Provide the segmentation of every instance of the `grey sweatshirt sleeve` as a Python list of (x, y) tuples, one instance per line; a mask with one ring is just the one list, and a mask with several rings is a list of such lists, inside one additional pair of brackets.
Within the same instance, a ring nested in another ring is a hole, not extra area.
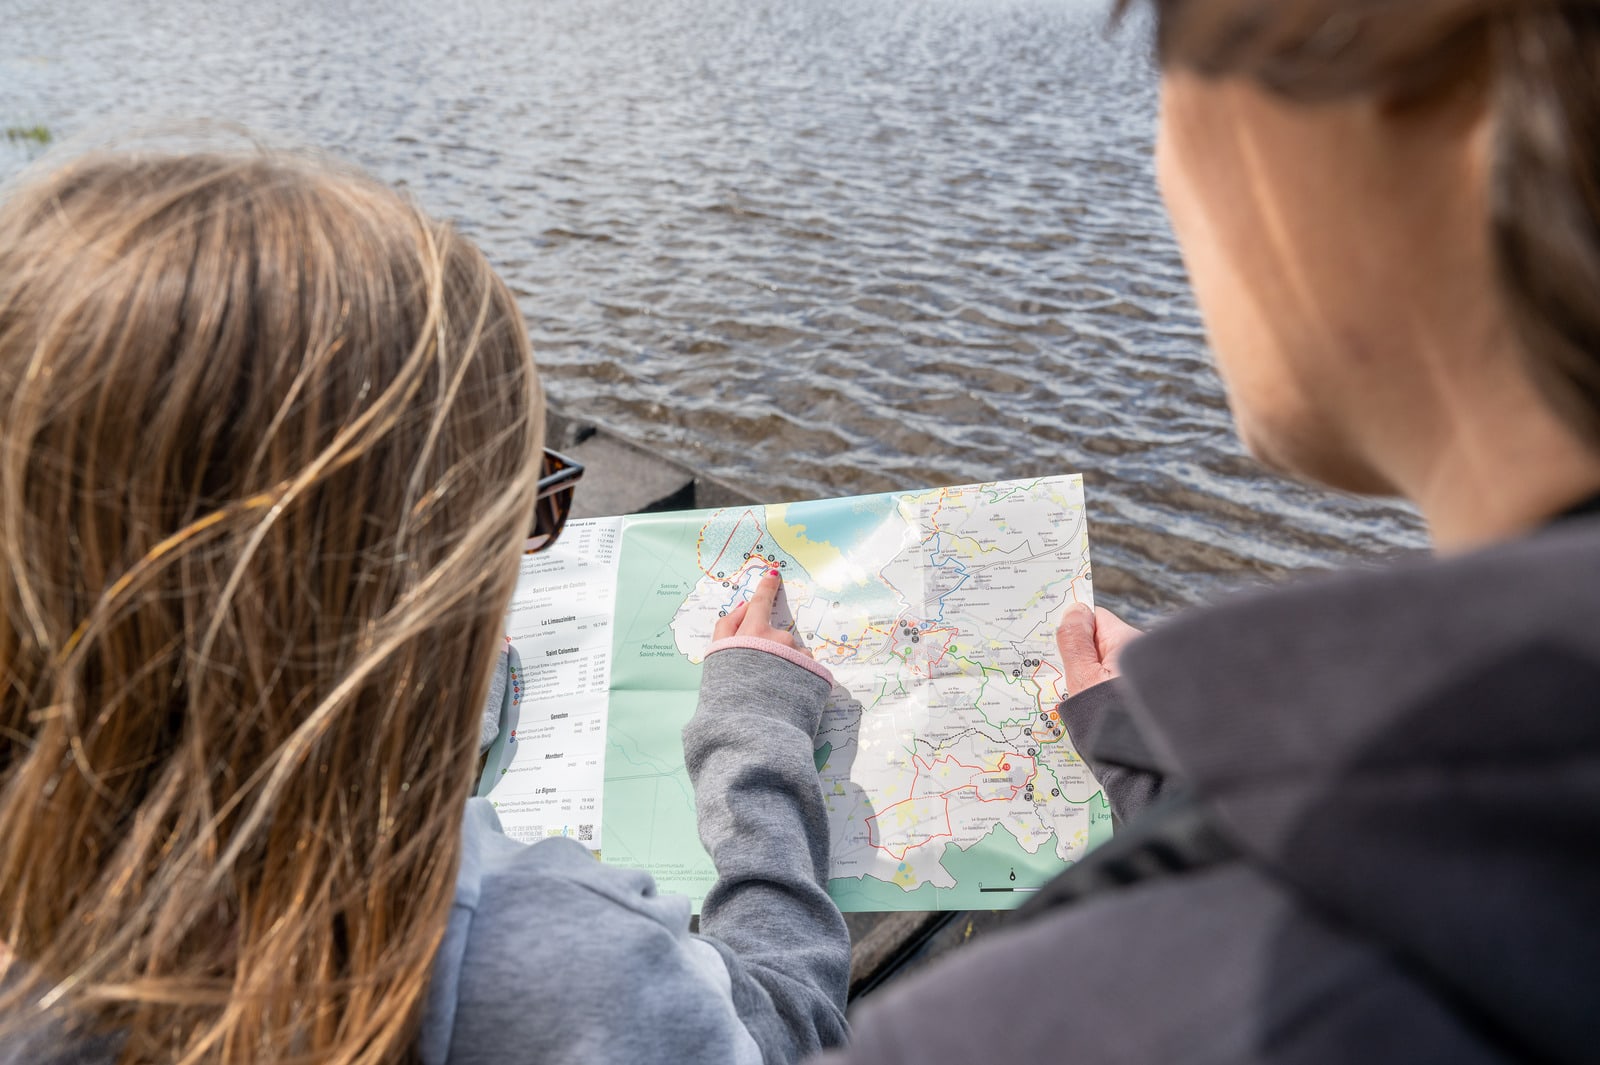
[(698, 710), (684, 732), (686, 764), (695, 789), (700, 836), (720, 876), (704, 902), (700, 926), (706, 940), (721, 952), (732, 980), (733, 1004), (770, 1065), (842, 1043), (850, 961), (849, 937), (843, 918), (825, 890), (829, 859), (828, 821), (814, 759), (813, 741), (830, 686), (822, 677), (761, 650), (731, 648), (714, 652), (706, 658)]
[(513, 738), (519, 726), (521, 692), (520, 681), (522, 669), (519, 655), (508, 640), (499, 657), (486, 698), (481, 718), (479, 752), (481, 761), (479, 782), (476, 795), (487, 796), (508, 769), (513, 756)]

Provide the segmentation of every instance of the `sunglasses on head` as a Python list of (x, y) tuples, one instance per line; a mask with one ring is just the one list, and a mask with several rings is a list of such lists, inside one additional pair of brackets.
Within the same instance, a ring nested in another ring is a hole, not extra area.
[(536, 552), (549, 547), (556, 542), (568, 518), (576, 483), (583, 476), (584, 468), (580, 462), (545, 448), (532, 526), (525, 541), (524, 553)]

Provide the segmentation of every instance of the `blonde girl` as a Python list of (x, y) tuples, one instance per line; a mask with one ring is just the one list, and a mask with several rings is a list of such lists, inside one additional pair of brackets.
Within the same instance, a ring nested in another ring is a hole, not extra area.
[[(718, 689), (690, 730), (708, 845), (733, 875), (707, 905), (704, 939), (687, 934), (687, 904), (657, 896), (647, 878), (604, 868), (561, 840), (526, 848), (505, 839), (483, 801), (471, 803), (480, 721), (520, 552), (540, 487), (543, 406), (523, 324), (510, 292), (468, 241), (372, 180), (327, 164), (260, 154), (92, 155), (15, 189), (0, 209), (0, 1002), (0, 1062), (782, 1061), (840, 1039), (849, 944), (816, 876), (827, 855), (809, 743), (827, 680), (753, 618), (741, 644), (710, 657)], [(762, 821), (749, 820), (750, 768), (761, 776)]]

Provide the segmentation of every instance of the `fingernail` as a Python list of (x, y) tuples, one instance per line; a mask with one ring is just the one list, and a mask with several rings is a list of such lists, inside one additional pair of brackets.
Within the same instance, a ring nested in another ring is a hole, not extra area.
[(1082, 602), (1075, 602), (1068, 608), (1069, 612), (1073, 612), (1081, 614), (1088, 613), (1092, 613), (1092, 609), (1086, 604)]
[(780, 576), (780, 572), (777, 568), (773, 568), (768, 570), (768, 576), (775, 577)]

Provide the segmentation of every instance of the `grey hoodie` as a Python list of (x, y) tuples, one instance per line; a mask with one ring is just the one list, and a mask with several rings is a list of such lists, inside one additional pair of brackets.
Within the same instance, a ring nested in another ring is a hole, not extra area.
[[(468, 800), (455, 903), (437, 960), (420, 1035), (421, 1056), (428, 1065), (601, 1065), (605, 1063), (780, 1063), (842, 1042), (851, 947), (843, 919), (821, 885), (828, 865), (827, 822), (811, 744), (830, 685), (820, 674), (761, 650), (734, 647), (708, 655), (698, 711), (684, 732), (686, 760), (696, 796), (701, 836), (721, 877), (704, 901), (700, 936), (689, 933), (690, 903), (685, 897), (659, 895), (649, 875), (605, 866), (574, 842), (558, 838), (527, 846), (504, 836), (487, 799)], [(104, 1065), (116, 1059), (116, 1039), (69, 1040), (49, 1017), (0, 1045), (0, 1065), (47, 1062)]]
[(850, 952), (844, 921), (822, 887), (828, 864), (827, 821), (811, 745), (829, 687), (820, 676), (758, 649), (730, 648), (707, 656), (698, 712), (685, 730), (686, 763), (695, 789), (701, 839), (716, 862), (720, 878), (704, 902), (700, 935), (689, 934), (689, 900), (659, 895), (648, 874), (605, 866), (572, 840), (552, 839), (528, 847), (504, 837), (487, 799), (469, 801), (455, 908), (439, 955), (420, 1044), (427, 1065), (508, 1065), (512, 1063), (785, 1062), (842, 1041)]

